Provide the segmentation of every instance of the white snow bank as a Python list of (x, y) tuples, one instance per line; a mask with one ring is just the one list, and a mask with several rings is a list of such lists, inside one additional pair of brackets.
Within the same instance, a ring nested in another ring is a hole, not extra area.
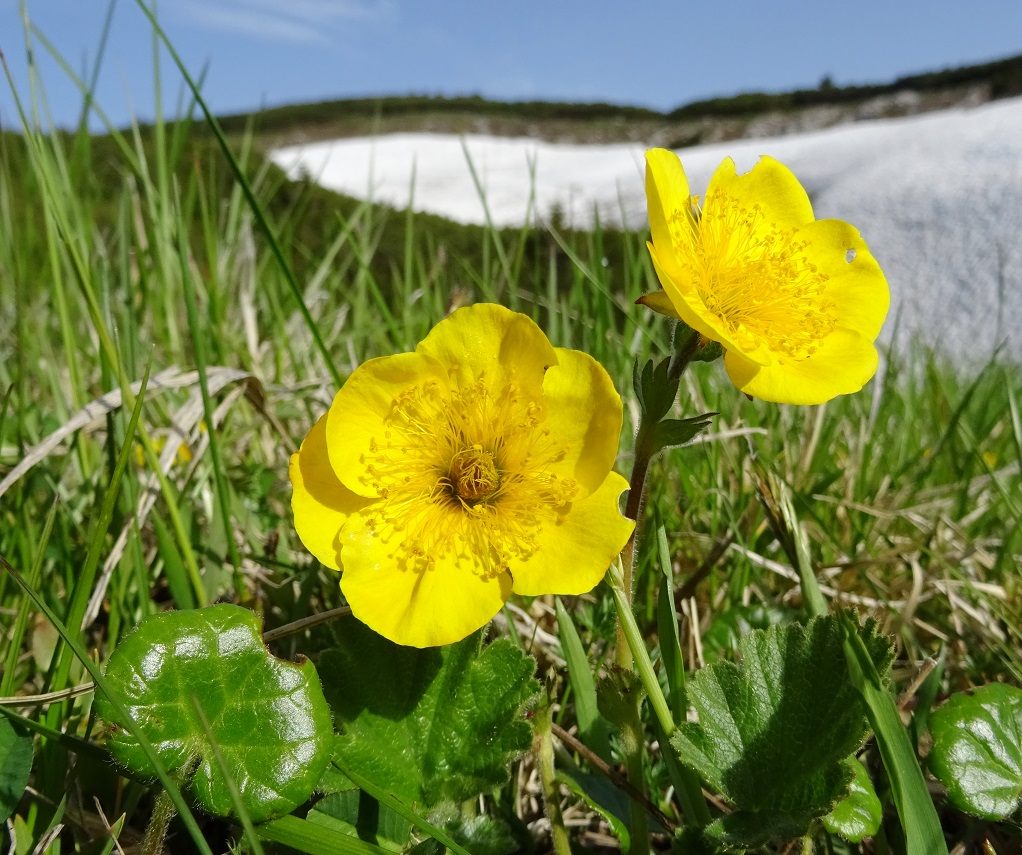
[[(358, 198), (369, 198), (405, 209), (411, 201), (416, 210), (432, 212), (463, 223), (485, 224), (488, 215), (495, 226), (519, 226), (526, 218), (546, 220), (556, 206), (570, 223), (587, 227), (593, 222), (594, 203), (602, 218), (618, 225), (622, 220), (619, 199), (629, 201), (628, 222), (638, 224), (644, 213), (635, 209), (636, 187), (642, 195), (644, 147), (632, 145), (553, 144), (526, 138), (501, 138), (473, 135), (410, 133), (368, 138), (348, 138), (280, 149), (271, 152), (271, 158), (293, 178), (305, 174), (325, 186)], [(472, 174), (473, 168), (484, 193), (481, 197)]]
[[(1022, 362), (1022, 176), (1022, 99), (1010, 99), (967, 110), (954, 110), (901, 119), (857, 123), (797, 136), (729, 142), (680, 150), (694, 192), (700, 193), (722, 157), (733, 156), (740, 170), (750, 169), (760, 154), (769, 154), (791, 167), (811, 195), (818, 218), (837, 217), (857, 225), (886, 272), (892, 289), (892, 313), (883, 336), (890, 339), (897, 317), (899, 342), (915, 335), (974, 364), (1006, 340), (1005, 355)], [(275, 150), (270, 156), (294, 178), (305, 173), (329, 188), (403, 207), (409, 205), (463, 222), (483, 223), (486, 215), (468, 164), (470, 158), (484, 193), (492, 223), (516, 226), (528, 217), (546, 219), (556, 205), (574, 225), (588, 225), (595, 209), (603, 221), (641, 227), (646, 223), (641, 145), (560, 145), (531, 140), (449, 135), (402, 134), (375, 138), (346, 139)]]

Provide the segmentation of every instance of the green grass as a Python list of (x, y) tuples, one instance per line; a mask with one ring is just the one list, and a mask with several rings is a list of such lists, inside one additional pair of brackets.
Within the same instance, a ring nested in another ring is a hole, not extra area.
[[(636, 409), (630, 386), (633, 362), (666, 352), (669, 330), (633, 301), (656, 286), (642, 234), (607, 231), (554, 234), (529, 226), (516, 230), (474, 228), (343, 198), (287, 179), (238, 136), (240, 161), (313, 321), (314, 331), (227, 164), (207, 133), (178, 122), (102, 135), (40, 131), (31, 118), (22, 132), (0, 135), (0, 404), (0, 480), (29, 457), (34, 463), (0, 494), (0, 550), (100, 663), (145, 614), (225, 599), (245, 602), (275, 627), (341, 603), (336, 577), (309, 557), (294, 533), (289, 509), (288, 459), (336, 391), (317, 334), (342, 377), (367, 358), (411, 349), (453, 305), (495, 300), (534, 317), (555, 344), (588, 351), (607, 368), (627, 403), (619, 469), (627, 474)], [(944, 691), (997, 680), (1022, 682), (1022, 625), (1017, 557), (1022, 551), (1022, 370), (1001, 363), (967, 374), (932, 352), (907, 346), (863, 392), (817, 408), (782, 407), (747, 400), (730, 385), (719, 365), (696, 365), (684, 382), (679, 415), (719, 411), (707, 441), (663, 455), (651, 472), (649, 514), (667, 528), (690, 668), (728, 653), (737, 632), (798, 613), (799, 587), (761, 508), (752, 463), (758, 460), (791, 486), (829, 597), (876, 616), (898, 643), (898, 678), (907, 681), (923, 657), (945, 655)], [(19, 806), (19, 833), (37, 840), (54, 821), (65, 822), (62, 851), (97, 851), (105, 837), (93, 796), (111, 821), (124, 812), (130, 841), (148, 817), (147, 788), (124, 778), (72, 740), (102, 749), (87, 695), (20, 711), (52, 732), (38, 741), (33, 788)], [(0, 574), (0, 696), (42, 694), (77, 686), (89, 677), (8, 574)], [(613, 605), (603, 588), (573, 603), (585, 648), (602, 661), (614, 638)], [(642, 542), (636, 598), (640, 627), (655, 636), (656, 547)], [(537, 603), (518, 628), (550, 674), (559, 651), (541, 640), (557, 630), (552, 610)], [(126, 405), (96, 405), (93, 417), (51, 448), (35, 451), (84, 407), (115, 391)], [(152, 368), (135, 440), (128, 428), (136, 398), (129, 387)], [(569, 696), (556, 719), (566, 727), (575, 721)], [(284, 656), (306, 650), (307, 639), (281, 645)], [(203, 832), (220, 841), (225, 827), (206, 821)], [(123, 475), (117, 475), (119, 451), (132, 447)], [(667, 791), (666, 771), (654, 766), (660, 793)], [(502, 794), (525, 804), (530, 792)]]

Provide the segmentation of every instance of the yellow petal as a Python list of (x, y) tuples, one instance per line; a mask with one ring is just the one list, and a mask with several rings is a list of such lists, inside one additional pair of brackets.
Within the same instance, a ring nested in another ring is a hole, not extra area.
[(627, 480), (612, 471), (597, 490), (585, 499), (573, 503), (571, 509), (560, 524), (547, 526), (536, 536), (537, 550), (527, 561), (511, 561), (511, 574), (514, 580), (513, 589), (516, 593), (532, 596), (549, 593), (578, 594), (591, 590), (603, 577), (607, 569), (624, 546), (635, 525), (618, 511), (619, 496), (628, 486)]
[(337, 478), (330, 464), (327, 452), (326, 433), (326, 415), (317, 422), (290, 461), (289, 473), (293, 488), (292, 505), (296, 530), (305, 547), (325, 565), (340, 570), (338, 558), (338, 533), (350, 516), (372, 501), (351, 492)]
[(546, 369), (556, 363), (554, 351), (542, 330), (528, 317), (495, 304), (477, 304), (459, 309), (438, 324), (417, 347), (416, 352), (431, 356), (453, 373), (451, 378), (464, 387), (484, 376), (490, 389), (500, 389), (512, 376), (528, 394), (538, 396)]
[(512, 591), (509, 573), (491, 574), (480, 564), (480, 557), (471, 551), (452, 550), (424, 570), (410, 567), (393, 555), (393, 543), (383, 541), (358, 515), (350, 520), (341, 537), (341, 555), (344, 567), (340, 585), (354, 615), (376, 632), (399, 644), (417, 647), (439, 646), (456, 642), (483, 626), (497, 613)]
[(889, 288), (884, 274), (857, 230), (847, 223), (837, 220), (820, 220), (800, 228), (796, 237), (809, 243), (804, 253), (820, 271), (828, 277), (825, 295), (834, 305), (834, 313), (840, 325), (857, 331), (870, 340), (875, 340), (888, 313), (890, 301)]
[(547, 409), (547, 416), (541, 427), (549, 432), (556, 443), (565, 448), (565, 456), (553, 464), (560, 475), (577, 480), (584, 496), (600, 487), (616, 460), (622, 423), (622, 401), (605, 369), (592, 357), (580, 351), (556, 348), (558, 363), (547, 372), (543, 388)]
[(754, 397), (773, 402), (806, 405), (823, 403), (841, 394), (847, 394), (859, 391), (875, 374), (878, 363), (878, 354), (871, 340), (855, 331), (838, 327), (824, 339), (816, 353), (807, 359), (768, 366), (758, 366), (729, 351), (725, 354), (725, 367), (733, 383), (742, 391)]
[[(690, 283), (679, 282), (671, 277), (662, 266), (660, 256), (651, 244), (647, 244), (658, 277), (667, 295), (683, 321), (707, 339), (718, 342), (728, 351), (741, 351), (741, 347), (733, 338), (719, 316), (708, 311), (695, 289)], [(757, 350), (745, 354), (746, 360), (757, 365), (772, 364), (774, 357), (761, 345)]]
[(374, 441), (379, 442), (387, 428), (384, 420), (391, 414), (394, 401), (403, 392), (429, 382), (436, 382), (445, 390), (448, 383), (447, 370), (431, 356), (416, 352), (377, 358), (365, 362), (355, 370), (335, 397), (327, 414), (326, 439), (331, 466), (339, 479), (351, 490), (363, 496), (374, 497), (378, 495), (366, 474), (365, 457)]
[(703, 209), (704, 218), (713, 214), (711, 208), (720, 194), (729, 197), (750, 210), (757, 205), (762, 209), (764, 229), (773, 224), (782, 229), (794, 228), (813, 221), (814, 217), (809, 197), (792, 172), (781, 163), (768, 156), (763, 156), (750, 172), (738, 176), (732, 158), (726, 158), (716, 170), (709, 183)]
[(657, 313), (680, 320), (682, 318), (664, 290), (646, 293), (636, 300), (636, 304), (643, 305)]
[(653, 244), (663, 255), (672, 255), (672, 240), (668, 220), (679, 212), (687, 213), (691, 208), (689, 185), (681, 161), (674, 152), (659, 147), (646, 151), (646, 186), (647, 206)]

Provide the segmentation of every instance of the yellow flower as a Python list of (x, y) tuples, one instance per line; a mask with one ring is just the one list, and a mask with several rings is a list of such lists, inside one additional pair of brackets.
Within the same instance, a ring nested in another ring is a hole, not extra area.
[(586, 353), (552, 347), (540, 329), (527, 317), (493, 304), (461, 308), (436, 326), (413, 352), (370, 360), (355, 370), (290, 462), (295, 526), (305, 546), (327, 566), (343, 571), (339, 584), (355, 616), (394, 642), (420, 647), (454, 643), (490, 621), (511, 594), (580, 594), (594, 587), (625, 543), (634, 525), (618, 512), (618, 498), (628, 483), (613, 471), (622, 420), (622, 402), (605, 370)]
[(732, 159), (726, 159), (714, 172), (702, 204), (691, 194), (679, 157), (661, 148), (647, 151), (646, 190), (652, 241), (648, 246), (665, 295), (649, 295), (650, 308), (674, 314), (707, 339), (719, 342), (725, 350), (725, 367), (734, 384), (748, 395), (780, 403), (815, 404), (860, 389), (876, 372), (878, 358), (874, 343), (890, 306), (887, 280), (855, 228), (839, 220), (815, 220), (808, 195), (788, 168), (766, 156), (748, 173), (738, 176)]

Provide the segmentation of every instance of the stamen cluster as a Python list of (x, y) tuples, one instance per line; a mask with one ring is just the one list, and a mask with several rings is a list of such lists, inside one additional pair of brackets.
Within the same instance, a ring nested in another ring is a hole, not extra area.
[(526, 559), (536, 550), (535, 535), (544, 523), (554, 523), (577, 492), (576, 481), (559, 477), (551, 468), (566, 452), (543, 426), (543, 408), (525, 396), (513, 380), (494, 393), (482, 378), (463, 389), (444, 389), (434, 381), (404, 391), (394, 400), (379, 439), (373, 439), (365, 459), (364, 483), (384, 499), (374, 511), (371, 524), (381, 537), (395, 544), (394, 560), (410, 560), (424, 571), (456, 549), (469, 549), (487, 555), (491, 573), (506, 572), (511, 557)]

